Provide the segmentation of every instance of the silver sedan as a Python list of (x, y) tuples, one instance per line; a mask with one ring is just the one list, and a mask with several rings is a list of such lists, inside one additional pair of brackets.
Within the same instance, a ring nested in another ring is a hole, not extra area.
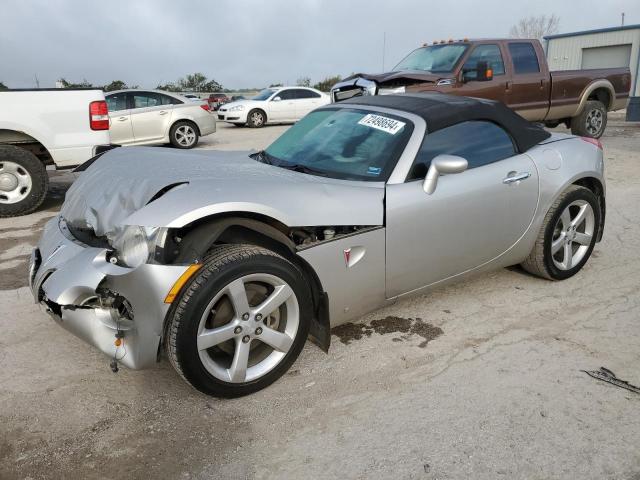
[(520, 264), (526, 270), (547, 280), (563, 280), (582, 269), (604, 229), (605, 201), (602, 148), (597, 140), (550, 133), (530, 124), (499, 103), (438, 94), (360, 97), (313, 111), (262, 152), (186, 152), (148, 148), (114, 149), (89, 165), (69, 191), (59, 216), (50, 221), (32, 258), (30, 276), (32, 292), (57, 323), (109, 355), (114, 369), (119, 363), (134, 369), (154, 366), (163, 350), (182, 377), (200, 391), (217, 396), (240, 396), (265, 387), (283, 375), (298, 356), (308, 338), (328, 351), (331, 328), (391, 302), (482, 271)]

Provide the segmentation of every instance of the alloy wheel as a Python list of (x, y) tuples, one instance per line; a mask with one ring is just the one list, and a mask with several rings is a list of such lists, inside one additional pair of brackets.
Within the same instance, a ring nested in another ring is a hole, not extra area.
[(249, 382), (265, 375), (271, 371), (282, 361), (293, 345), (300, 323), (299, 305), (295, 294), (290, 286), (283, 280), (276, 276), (268, 274), (250, 274), (233, 281), (220, 290), (207, 306), (200, 320), (197, 335), (197, 346), (200, 359), (205, 369), (216, 378), (226, 382), (237, 383)]
[(186, 125), (181, 125), (176, 129), (175, 134), (176, 142), (185, 147), (189, 147), (195, 142), (196, 138), (196, 133), (192, 126)]
[(31, 176), (27, 170), (17, 163), (9, 161), (0, 161), (0, 203), (7, 204), (13, 204), (21, 201), (28, 197), (32, 187), (32, 180)]
[(568, 205), (563, 211), (555, 225), (551, 245), (551, 253), (554, 264), (558, 269), (566, 271), (571, 269), (580, 263), (588, 251), (595, 233), (595, 215), (592, 207), (590, 203), (584, 200), (576, 200)]
[(264, 121), (263, 115), (259, 112), (253, 112), (250, 118), (253, 125), (258, 127), (262, 125)]
[(594, 136), (598, 134), (601, 130), (604, 122), (604, 117), (602, 111), (598, 109), (592, 109), (588, 114), (586, 118), (586, 129), (589, 134)]

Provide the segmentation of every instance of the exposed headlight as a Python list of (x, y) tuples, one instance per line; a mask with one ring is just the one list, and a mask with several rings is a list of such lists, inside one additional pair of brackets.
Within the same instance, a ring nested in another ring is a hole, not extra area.
[(117, 262), (125, 265), (131, 268), (136, 268), (150, 260), (155, 253), (156, 246), (161, 246), (164, 240), (166, 229), (160, 228), (148, 228), (136, 226), (128, 226), (116, 234), (111, 243), (115, 251), (115, 256)]
[(404, 86), (399, 86), (401, 87), (385, 88), (380, 88), (378, 91), (378, 95), (383, 95), (396, 94), (405, 93), (406, 87)]
[(245, 106), (243, 105), (238, 105), (227, 109), (227, 111), (241, 111), (245, 109)]

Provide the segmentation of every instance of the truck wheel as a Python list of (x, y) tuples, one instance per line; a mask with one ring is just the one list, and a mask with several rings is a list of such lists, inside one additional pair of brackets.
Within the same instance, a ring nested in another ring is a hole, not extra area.
[(312, 311), (310, 293), (303, 276), (297, 267), (283, 257), (269, 250), (251, 245), (225, 245), (214, 248), (204, 260), (203, 265), (173, 304), (168, 316), (165, 345), (170, 361), (179, 374), (195, 388), (206, 394), (224, 397), (237, 397), (257, 391), (274, 382), (286, 372), (299, 355), (306, 341)]
[(601, 101), (594, 100), (590, 100), (586, 102), (585, 107), (581, 113), (571, 119), (571, 130), (574, 135), (599, 139), (603, 134), (607, 123), (607, 110)]
[(566, 279), (574, 275), (585, 265), (591, 254), (596, 242), (601, 220), (601, 212), (597, 197), (589, 189), (576, 185), (572, 185), (559, 196), (547, 212), (536, 243), (528, 258), (522, 263), (522, 267), (532, 274), (552, 280), (561, 280)]
[(28, 151), (12, 145), (0, 145), (0, 218), (24, 215), (35, 211), (45, 199), (48, 188), (48, 176), (45, 166), (35, 155)]
[(199, 140), (197, 127), (192, 123), (188, 121), (178, 121), (170, 128), (170, 140), (172, 145), (177, 148), (184, 149), (190, 149), (196, 146)]

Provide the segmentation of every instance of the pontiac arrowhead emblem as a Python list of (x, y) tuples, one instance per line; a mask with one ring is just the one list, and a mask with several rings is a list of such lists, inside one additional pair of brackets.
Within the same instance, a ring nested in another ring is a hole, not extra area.
[(351, 254), (351, 248), (350, 248), (343, 250), (344, 255), (345, 265), (347, 267), (349, 267), (349, 263)]

